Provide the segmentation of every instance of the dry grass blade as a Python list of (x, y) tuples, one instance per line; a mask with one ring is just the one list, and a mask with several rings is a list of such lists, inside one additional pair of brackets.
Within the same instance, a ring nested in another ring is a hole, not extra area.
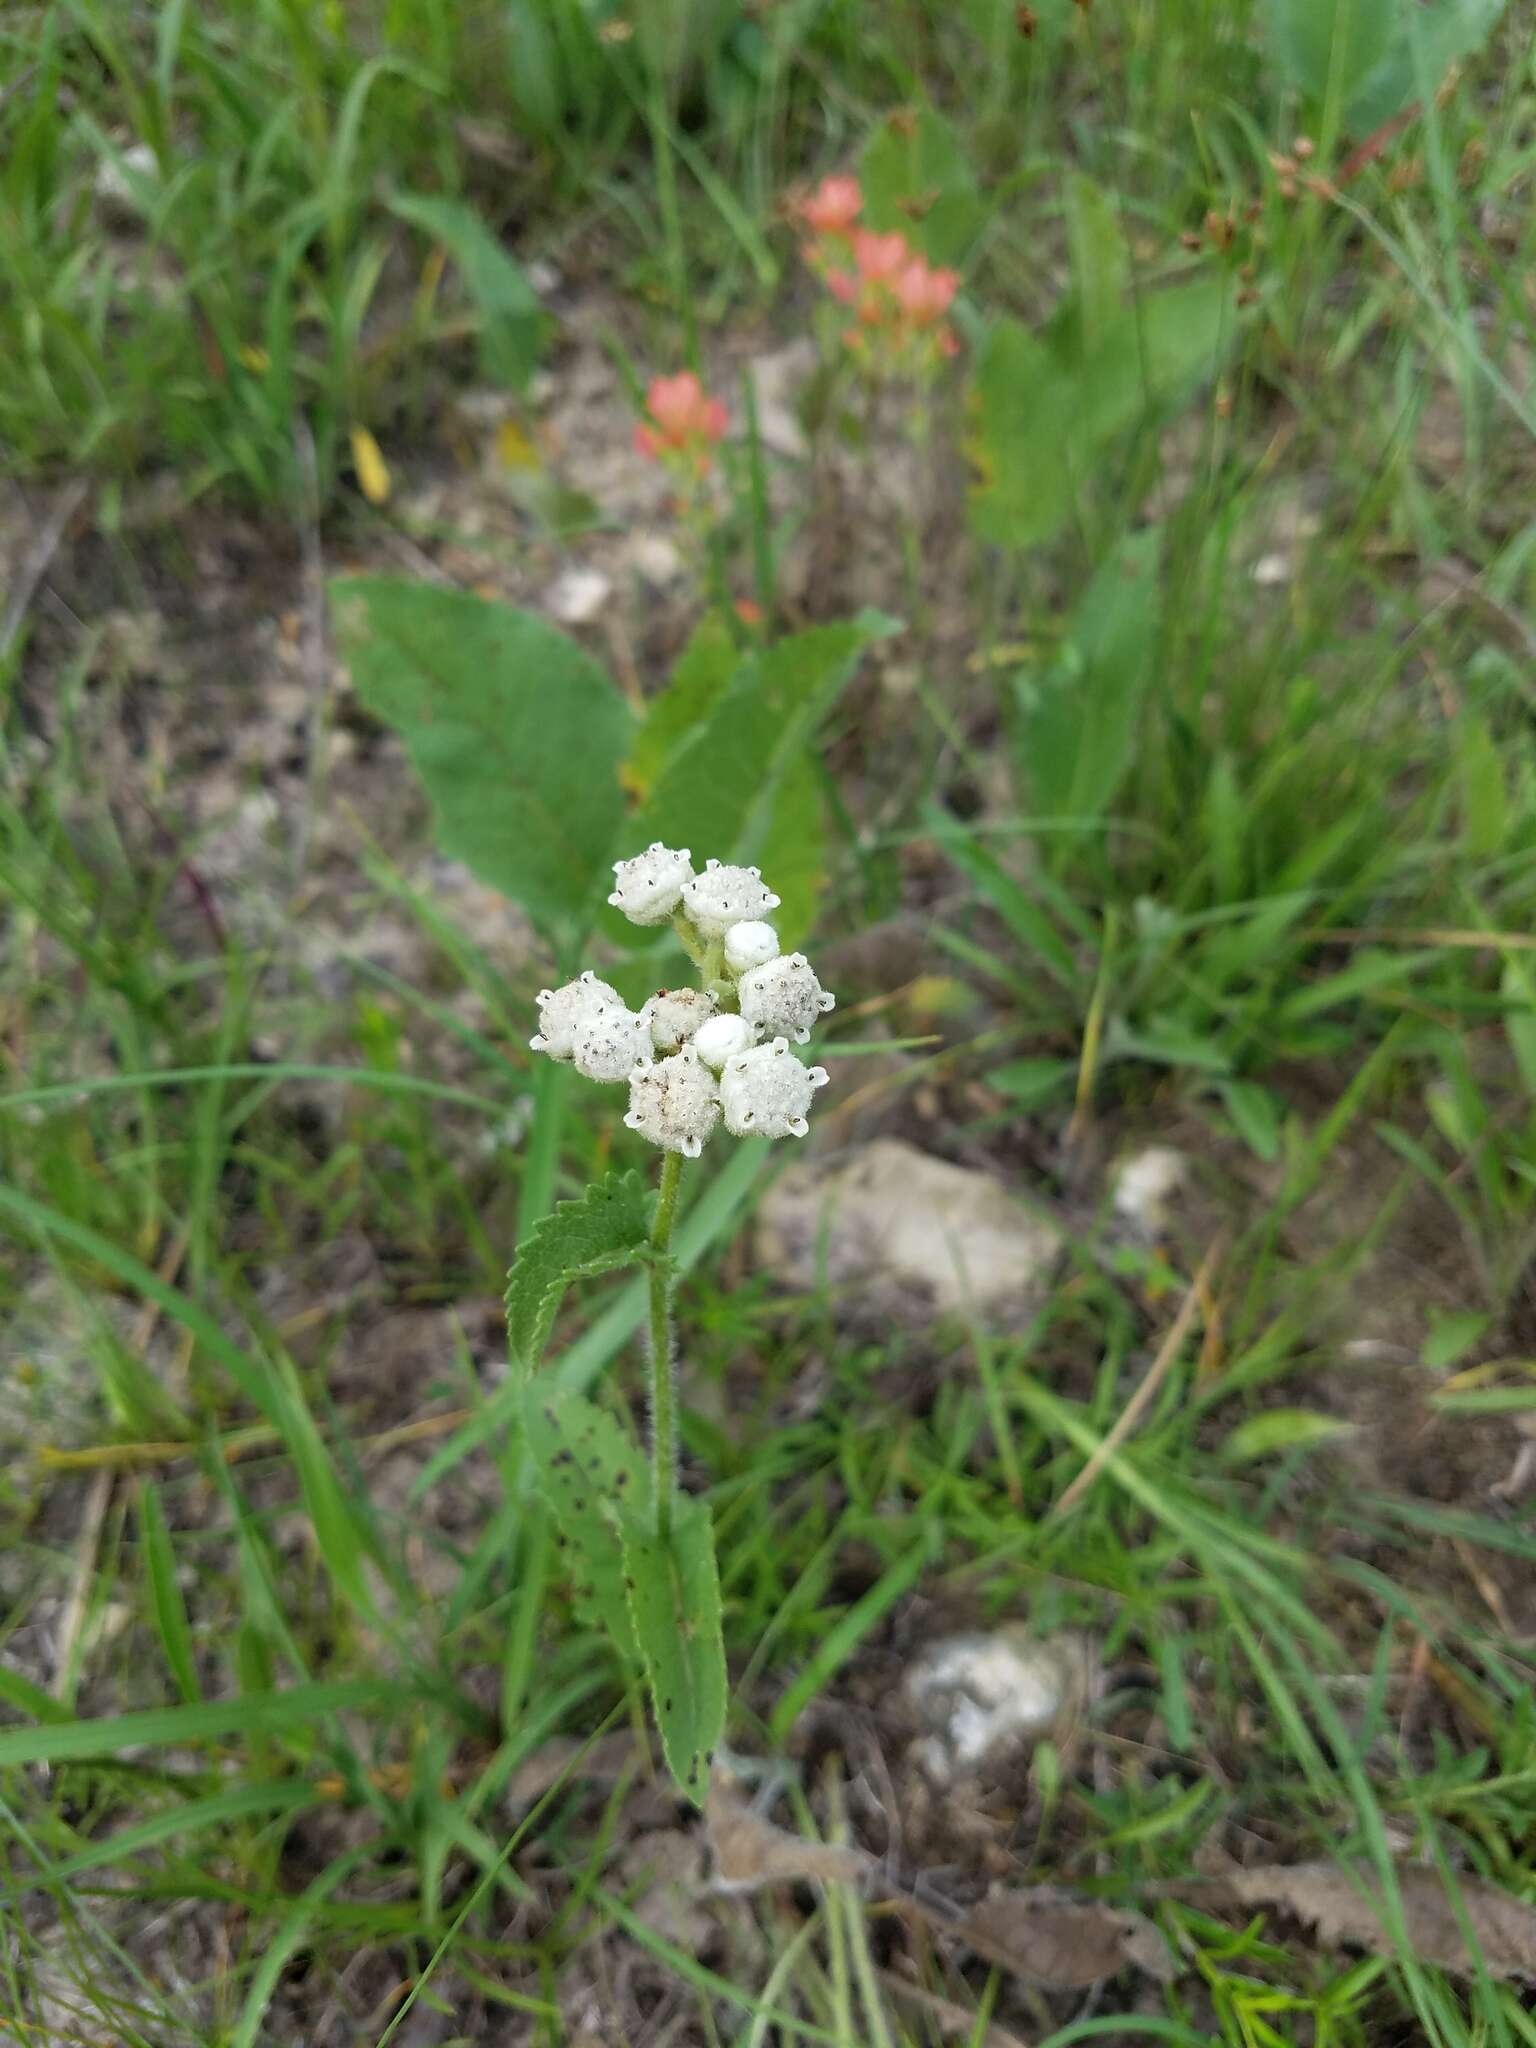
[(1211, 1244), (1147, 1373), (1126, 1406), (1075, 1480), (1071, 1483), (1045, 1519), (1049, 1521), (1069, 1512), (1093, 1485), (1117, 1449), (1133, 1431), (1171, 1368), (1208, 1289), (1223, 1243), (1219, 1237)]

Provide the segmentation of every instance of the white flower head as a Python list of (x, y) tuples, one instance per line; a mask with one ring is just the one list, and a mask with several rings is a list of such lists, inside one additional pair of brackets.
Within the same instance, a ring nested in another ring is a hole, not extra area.
[(630, 1103), (623, 1122), (661, 1148), (696, 1158), (721, 1116), (720, 1095), (715, 1079), (688, 1044), (682, 1050), (649, 1066), (636, 1069), (630, 1077)]
[(617, 886), (606, 900), (637, 926), (655, 926), (667, 923), (682, 899), (685, 886), (694, 879), (689, 849), (670, 849), (658, 840), (637, 856), (613, 863)]
[(760, 919), (779, 905), (780, 898), (765, 886), (756, 867), (727, 866), (710, 859), (703, 874), (695, 876), (682, 887), (682, 904), (699, 931), (707, 938), (721, 938), (734, 924)]
[(698, 1057), (707, 1067), (718, 1073), (730, 1059), (752, 1047), (756, 1041), (756, 1033), (744, 1018), (734, 1013), (725, 1013), (712, 1017), (698, 1028), (691, 1042)]
[(799, 1045), (808, 1042), (815, 1019), (835, 1007), (835, 995), (823, 990), (804, 953), (797, 953), (772, 959), (742, 975), (738, 989), (741, 1015), (763, 1034), (786, 1036)]
[(739, 975), (776, 958), (780, 951), (778, 936), (772, 924), (759, 920), (747, 920), (731, 926), (726, 932), (723, 943), (724, 962), (732, 975)]
[(645, 1016), (629, 1011), (620, 1000), (595, 1008), (576, 1029), (573, 1042), (573, 1060), (579, 1072), (592, 1081), (612, 1083), (627, 1080), (635, 1068), (651, 1064), (654, 1052), (650, 1023)]
[(715, 998), (704, 990), (691, 988), (660, 990), (642, 1006), (641, 1015), (647, 1018), (655, 1046), (659, 1052), (674, 1053), (695, 1036), (696, 1032), (714, 1016), (717, 1006)]
[(587, 969), (575, 980), (555, 990), (542, 990), (539, 995), (539, 1033), (530, 1040), (530, 1047), (537, 1052), (546, 1052), (557, 1060), (566, 1061), (572, 1058), (575, 1032), (603, 1005), (618, 1005), (621, 1001), (618, 992)]
[(735, 1136), (804, 1137), (809, 1129), (807, 1115), (815, 1090), (827, 1083), (829, 1076), (823, 1067), (806, 1068), (791, 1052), (786, 1038), (779, 1036), (768, 1045), (755, 1047), (729, 1060), (721, 1075), (720, 1094), (726, 1129)]

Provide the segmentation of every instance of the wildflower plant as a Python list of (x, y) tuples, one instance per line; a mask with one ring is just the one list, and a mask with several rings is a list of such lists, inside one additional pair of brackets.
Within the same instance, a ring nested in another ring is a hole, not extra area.
[(857, 366), (875, 380), (930, 384), (946, 360), (958, 351), (958, 341), (946, 318), (959, 287), (957, 271), (932, 265), (900, 230), (878, 233), (860, 225), (864, 198), (857, 179), (843, 175), (826, 178), (798, 207), (799, 219), (810, 232), (802, 253), (838, 305), (848, 308), (853, 319), (838, 332), (841, 343)]
[[(641, 928), (670, 924), (697, 971), (695, 986), (659, 989), (635, 1010), (591, 969), (541, 995), (533, 1051), (572, 1065), (591, 1082), (628, 1090), (623, 1124), (663, 1153), (654, 1201), (636, 1172), (614, 1174), (546, 1217), (524, 1240), (509, 1279), (507, 1302), (514, 1363), (527, 1382), (525, 1442), (588, 1608), (625, 1657), (643, 1666), (669, 1766), (685, 1793), (702, 1802), (712, 1753), (724, 1725), (726, 1681), (711, 1523), (706, 1503), (678, 1490), (674, 1231), (682, 1171), (717, 1134), (775, 1139), (803, 1137), (826, 1069), (805, 1064), (795, 1053), (835, 1002), (803, 953), (782, 954), (771, 915), (781, 902), (756, 867), (704, 862), (659, 841), (615, 865), (609, 904)], [(563, 1290), (571, 1280), (632, 1264), (647, 1270), (650, 1444), (643, 1450), (604, 1409), (533, 1378)]]

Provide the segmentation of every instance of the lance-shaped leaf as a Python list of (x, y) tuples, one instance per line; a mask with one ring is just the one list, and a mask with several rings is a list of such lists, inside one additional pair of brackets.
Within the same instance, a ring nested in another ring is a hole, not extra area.
[(620, 1532), (620, 1515), (630, 1508), (641, 1521), (650, 1514), (650, 1478), (642, 1450), (612, 1417), (584, 1397), (530, 1385), (523, 1402), (524, 1439), (540, 1491), (554, 1516), (561, 1556), (575, 1584), (578, 1608), (588, 1621), (604, 1628), (627, 1660), (640, 1662), (625, 1586), (624, 1542)]
[(654, 1715), (673, 1780), (695, 1804), (702, 1807), (709, 1782), (711, 1758), (724, 1730), (727, 1678), (721, 1626), (721, 1609), (710, 1513), (706, 1503), (686, 1495), (675, 1500), (670, 1541), (660, 1538), (648, 1517), (627, 1513), (623, 1516), (623, 1558), (631, 1620), (651, 1690)]

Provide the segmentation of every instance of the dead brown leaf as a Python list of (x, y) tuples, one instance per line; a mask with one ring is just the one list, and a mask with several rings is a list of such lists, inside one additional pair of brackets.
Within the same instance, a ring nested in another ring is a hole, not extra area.
[(754, 1812), (729, 1783), (718, 1774), (713, 1779), (705, 1806), (705, 1824), (717, 1882), (731, 1890), (748, 1890), (775, 1883), (803, 1881), (860, 1883), (876, 1869), (875, 1859), (857, 1848), (809, 1841), (780, 1828)]
[(1140, 1915), (1096, 1900), (1077, 1898), (1051, 1887), (999, 1890), (968, 1911), (953, 1911), (888, 1878), (878, 1860), (858, 1848), (803, 1840), (754, 1813), (727, 1780), (716, 1777), (706, 1803), (705, 1819), (717, 1883), (743, 1891), (770, 1884), (799, 1881), (855, 1883), (890, 1900), (900, 1914), (931, 1932), (963, 1943), (979, 1957), (1037, 1985), (1054, 1989), (1085, 1988), (1134, 1966), (1164, 1982), (1172, 1975), (1166, 1947), (1153, 1924)]
[[(1463, 1928), (1470, 1928), (1489, 1974), (1536, 1980), (1536, 1907), (1493, 1885), (1470, 1879), (1458, 1881), (1460, 1914), (1438, 1871), (1419, 1864), (1399, 1866), (1396, 1876), (1407, 1940), (1417, 1959), (1462, 1977), (1476, 1975), (1477, 1964)], [(1227, 1873), (1218, 1881), (1241, 1904), (1282, 1910), (1313, 1926), (1324, 1945), (1359, 1946), (1381, 1955), (1395, 1952), (1381, 1897), (1341, 1868), (1324, 1862), (1236, 1871)]]
[(1088, 1988), (1132, 1966), (1165, 1983), (1174, 1975), (1165, 1943), (1152, 1923), (1141, 1915), (1097, 1900), (1076, 1898), (1047, 1886), (998, 1890), (953, 1921), (924, 1913), (931, 1925), (964, 1943), (980, 1958), (1041, 1987), (1053, 1989)]

